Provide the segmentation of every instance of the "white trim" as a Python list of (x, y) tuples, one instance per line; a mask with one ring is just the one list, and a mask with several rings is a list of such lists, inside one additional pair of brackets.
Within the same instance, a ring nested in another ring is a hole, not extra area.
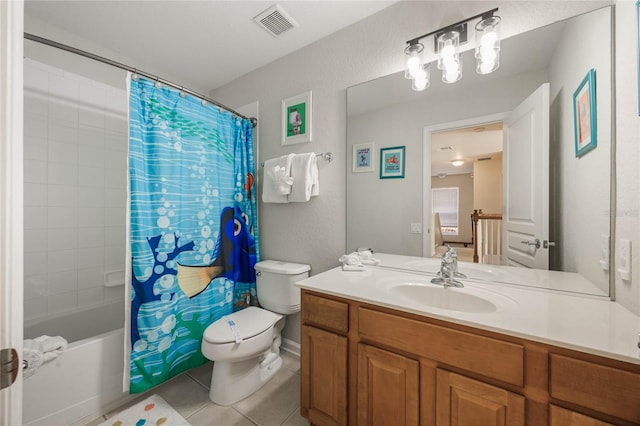
[(423, 130), (423, 186), (422, 190), (423, 198), (423, 221), (426, 231), (423, 237), (423, 257), (432, 257), (431, 248), (432, 246), (431, 242), (433, 233), (431, 229), (431, 218), (432, 214), (431, 205), (431, 137), (432, 133), (444, 131), (477, 126), (483, 124), (488, 124), (498, 122), (502, 122), (506, 116), (507, 112), (493, 114), (450, 122), (437, 124), (432, 126), (425, 126)]
[(285, 338), (282, 339), (281, 349), (300, 357), (300, 344), (292, 340)]
[[(15, 348), (22, 359), (23, 321), (23, 139), (23, 24), (24, 2), (16, 1), (0, 1), (0, 92), (0, 313), (0, 348)], [(18, 374), (16, 381), (11, 387), (0, 391), (0, 424), (22, 424), (22, 391), (23, 383), (22, 374)]]

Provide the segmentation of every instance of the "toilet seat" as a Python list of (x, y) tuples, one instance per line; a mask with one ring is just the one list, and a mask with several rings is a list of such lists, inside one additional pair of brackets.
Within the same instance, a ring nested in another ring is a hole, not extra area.
[(235, 323), (240, 336), (244, 340), (249, 339), (262, 333), (270, 329), (282, 316), (258, 307), (249, 307), (238, 311), (217, 320), (207, 327), (204, 333), (203, 340), (209, 343), (216, 344), (234, 343), (236, 338), (231, 327), (227, 322), (227, 318)]

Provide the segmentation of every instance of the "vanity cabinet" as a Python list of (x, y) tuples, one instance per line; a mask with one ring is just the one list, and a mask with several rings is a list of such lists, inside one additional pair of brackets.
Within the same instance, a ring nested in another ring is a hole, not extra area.
[(301, 414), (314, 425), (414, 425), (433, 426), (456, 425), (540, 425), (565, 426), (640, 425), (640, 366), (476, 328), (302, 289), (301, 390)]

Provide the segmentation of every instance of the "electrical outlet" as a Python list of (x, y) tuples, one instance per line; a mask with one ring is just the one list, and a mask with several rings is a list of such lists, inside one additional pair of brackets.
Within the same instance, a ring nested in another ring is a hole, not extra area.
[(415, 234), (421, 234), (422, 232), (422, 224), (420, 223), (411, 223), (410, 226), (410, 233)]
[(631, 240), (623, 239), (620, 240), (619, 261), (619, 266), (617, 269), (618, 274), (622, 280), (629, 281), (631, 280), (631, 272), (632, 250), (632, 245)]

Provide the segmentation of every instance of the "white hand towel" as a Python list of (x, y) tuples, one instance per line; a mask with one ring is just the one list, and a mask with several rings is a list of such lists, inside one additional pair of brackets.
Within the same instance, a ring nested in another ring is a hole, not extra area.
[(56, 336), (52, 337), (45, 335), (33, 339), (37, 342), (42, 343), (43, 350), (44, 362), (51, 360), (62, 354), (67, 347), (67, 340), (60, 336)]
[(318, 196), (319, 194), (319, 175), (317, 163), (317, 156), (314, 155), (312, 162), (311, 170), (312, 172), (312, 183), (311, 196)]
[(287, 195), (291, 192), (291, 186), (293, 182), (291, 175), (291, 166), (292, 160), (295, 154), (289, 154), (287, 155), (265, 161), (264, 168), (264, 178), (262, 194), (262, 200), (266, 203), (288, 203)]
[(312, 190), (314, 182), (314, 176), (317, 176), (317, 170), (316, 153), (305, 153), (303, 154), (296, 154), (292, 161), (291, 172), (293, 179), (292, 191), (288, 198), (289, 202), (304, 202), (309, 201), (312, 194)]
[(27, 363), (25, 368), (23, 370), (23, 377), (27, 378), (34, 374), (39, 367), (43, 364), (44, 360), (44, 354), (43, 347), (41, 343), (35, 340), (28, 339), (23, 341), (23, 360)]

